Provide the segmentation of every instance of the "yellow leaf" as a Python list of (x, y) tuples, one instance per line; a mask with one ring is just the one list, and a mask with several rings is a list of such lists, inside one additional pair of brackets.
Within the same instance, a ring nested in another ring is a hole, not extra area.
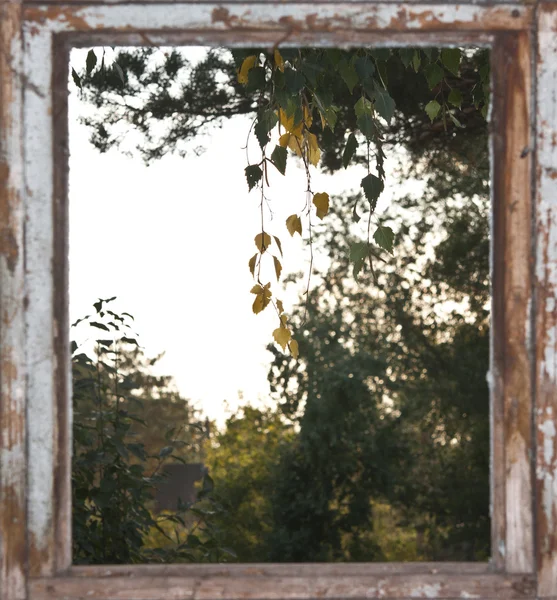
[(294, 128), (294, 115), (288, 117), (285, 112), (281, 107), (278, 113), (279, 123), (288, 133)]
[(302, 157), (303, 155), (302, 149), (302, 145), (303, 141), (301, 137), (293, 134), (289, 134), (288, 142), (288, 146), (297, 156)]
[(252, 275), (253, 276), (255, 271), (257, 256), (259, 255), (256, 253), (249, 261), (249, 268)]
[(325, 117), (321, 111), (319, 111), (319, 113), (321, 120), (322, 129), (325, 129), (327, 122)]
[(251, 292), (256, 295), (252, 307), (253, 312), (257, 314), (263, 310), (269, 305), (272, 294), (271, 290), (269, 289), (270, 283), (263, 287), (258, 284), (252, 287)]
[(313, 203), (316, 207), (317, 218), (323, 219), (324, 216), (328, 214), (329, 208), (329, 195), (326, 193), (316, 193), (313, 198)]
[(282, 301), (279, 299), (277, 299), (276, 302), (277, 307), (279, 314), (283, 313), (284, 310)]
[(262, 254), (268, 249), (271, 244), (271, 237), (267, 233), (263, 232), (264, 233), (257, 234), (254, 239), (256, 246), (261, 254)]
[(281, 257), (283, 257), (283, 255), (281, 243), (280, 239), (276, 236), (273, 236), (274, 239), (276, 243), (280, 253)]
[(313, 121), (311, 112), (310, 111), (307, 105), (306, 104), (303, 108), (303, 112), (304, 118), (303, 116), (304, 122), (308, 130), (311, 126)]
[(312, 165), (317, 166), (321, 155), (321, 152), (319, 148), (316, 135), (312, 133), (307, 133), (308, 158), (309, 161)]
[(284, 60), (280, 53), (278, 49), (274, 49), (274, 61), (277, 68), (282, 72), (284, 72), (284, 67), (285, 65)]
[(276, 342), (281, 346), (284, 351), (288, 343), (291, 338), (291, 334), (290, 330), (282, 326), (273, 331), (273, 336)]
[(299, 353), (298, 344), (296, 340), (292, 339), (289, 343), (289, 348), (292, 355), (294, 359), (298, 359)]
[(279, 280), (282, 269), (282, 266), (280, 262), (277, 258), (278, 257), (273, 256), (274, 264), (277, 280)]
[[(279, 122), (282, 127), (284, 127), (285, 131), (301, 139), (302, 139), (303, 124), (302, 121), (296, 124), (294, 122), (294, 115), (288, 117), (282, 108), (280, 108), (278, 114)], [(287, 146), (287, 143), (284, 143), (283, 146)]]
[(285, 314), (281, 314), (280, 316), (280, 320), (283, 327), (286, 327), (287, 325), (288, 316)]
[(246, 57), (243, 62), (238, 73), (238, 82), (244, 85), (248, 83), (248, 76), (249, 72), (255, 65), (257, 60), (257, 56), (253, 55), (249, 55), (251, 56)]
[(302, 236), (302, 228), (301, 221), (298, 215), (294, 214), (286, 218), (286, 225), (289, 232), (292, 237), (297, 231)]
[(286, 133), (282, 135), (281, 135), (279, 139), (279, 145), (282, 147), (288, 147), (289, 142), (291, 135), (290, 133)]

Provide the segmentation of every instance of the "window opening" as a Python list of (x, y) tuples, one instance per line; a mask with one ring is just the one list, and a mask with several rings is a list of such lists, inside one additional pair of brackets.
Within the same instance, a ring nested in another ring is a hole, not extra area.
[[(70, 89), (70, 282), (74, 418), (73, 501), (74, 563), (487, 560), (489, 553), (489, 392), (486, 380), (489, 360), (489, 170), (486, 117), (489, 98), (488, 50), (420, 48), (301, 51), (309, 59), (301, 65), (298, 49), (228, 51), (191, 47), (73, 50)], [(319, 170), (310, 165), (312, 194), (306, 194), (308, 170), (288, 139), (281, 145), (277, 125), (253, 120), (270, 84), (263, 57), (284, 73), (283, 92), (298, 90), (302, 108), (289, 107), (287, 93), (274, 95), (284, 114), (281, 133), (294, 137), (298, 121), (319, 141)], [(261, 281), (272, 281), (273, 298), (281, 297), (297, 350), (272, 342), (278, 316), (271, 306), (254, 316), (258, 293), (249, 294), (261, 258)], [(244, 169), (261, 161), (260, 141), (270, 131), (268, 174)], [(329, 62), (340, 69), (329, 100), (319, 87)], [(260, 231), (262, 183), (264, 229), (281, 241), (253, 242)], [(385, 173), (380, 194), (379, 186), (382, 151)], [(373, 228), (367, 245), (369, 212)]]

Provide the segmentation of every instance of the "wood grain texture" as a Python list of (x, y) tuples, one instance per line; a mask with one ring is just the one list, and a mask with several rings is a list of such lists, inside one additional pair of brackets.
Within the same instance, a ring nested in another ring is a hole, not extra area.
[(25, 380), (26, 376), (24, 314), (25, 304), (24, 266), (23, 148), (22, 143), (22, 69), (21, 6), (18, 2), (2, 2), (0, 4), (0, 600), (22, 600), (26, 595), (26, 495)]
[(55, 355), (54, 367), (56, 414), (56, 438), (54, 442), (54, 537), (56, 550), (54, 558), (54, 571), (58, 573), (67, 570), (72, 564), (72, 538), (71, 475), (71, 426), (72, 421), (70, 332), (69, 299), (68, 295), (69, 285), (69, 215), (68, 183), (69, 167), (68, 96), (67, 83), (69, 75), (69, 49), (64, 41), (57, 38), (53, 42), (53, 78), (52, 82), (53, 98), (52, 126), (53, 130), (53, 163), (57, 166), (54, 170), (53, 191), (54, 264), (53, 269), (53, 308), (54, 336), (53, 347)]
[[(530, 572), (534, 569), (531, 448), (532, 444), (532, 358), (531, 354), (532, 254), (531, 218), (532, 214), (531, 179), (532, 167), (530, 133), (531, 122), (530, 105), (531, 84), (529, 35), (525, 32), (518, 34), (506, 34), (497, 38), (492, 63), (494, 89), (492, 134), (494, 154), (493, 175), (494, 219), (493, 236), (493, 336), (494, 344), (492, 376), (494, 380), (494, 442), (504, 441), (504, 448), (498, 448), (495, 455), (495, 489), (501, 492), (504, 484), (504, 504), (499, 506), (498, 498), (494, 499), (495, 522), (498, 530), (504, 525), (504, 534), (497, 530), (498, 541), (494, 551), (509, 573)], [(504, 507), (505, 515), (497, 514)]]
[(557, 591), (557, 3), (539, 8), (537, 63), (537, 108), (536, 223), (536, 396), (535, 422), (537, 442), (536, 463), (536, 490), (538, 593), (539, 598), (557, 597)]
[(509, 576), (492, 574), (472, 575), (455, 573), (451, 574), (438, 574), (414, 573), (354, 575), (272, 576), (272, 566), (266, 566), (268, 575), (220, 576), (203, 575), (202, 565), (198, 565), (198, 574), (189, 576), (132, 576), (96, 577), (93, 568), (90, 577), (70, 577), (34, 580), (31, 584), (32, 599), (40, 600), (100, 598), (104, 600), (218, 600), (287, 600), (389, 598), (474, 598), (510, 600), (533, 597), (535, 587), (533, 577), (521, 575)]

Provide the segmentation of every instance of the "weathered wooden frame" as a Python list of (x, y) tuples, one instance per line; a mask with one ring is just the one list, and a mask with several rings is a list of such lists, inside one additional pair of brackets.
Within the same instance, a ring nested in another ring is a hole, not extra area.
[[(326, 1), (198, 2), (151, 0), (66, 0), (0, 0), (0, 401), (0, 600), (79, 598), (158, 600), (188, 599), (307, 600), (314, 598), (538, 598), (557, 599), (557, 3), (484, 3), (462, 0), (459, 4)], [(70, 46), (101, 43), (146, 44), (254, 44), (391, 45), (485, 44), (492, 47), (493, 81), (493, 337), (490, 377), (492, 396), (492, 559), (490, 564), (442, 563), (295, 565), (192, 565), (100, 567), (71, 567), (70, 446), (70, 380), (67, 317), (67, 59)]]

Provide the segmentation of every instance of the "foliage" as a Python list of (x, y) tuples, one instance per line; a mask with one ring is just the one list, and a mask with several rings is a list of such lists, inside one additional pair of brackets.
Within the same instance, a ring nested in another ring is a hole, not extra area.
[[(260, 194), (261, 230), (255, 237), (256, 252), (247, 262), (255, 280), (253, 309), (256, 314), (273, 305), (279, 322), (273, 336), (282, 349), (298, 356), (298, 343), (278, 298), (273, 294), (271, 283), (261, 281), (261, 262), (272, 259), (276, 275), (280, 280), (282, 251), (280, 239), (266, 230), (264, 211), (269, 168), (275, 168), (285, 176), (289, 152), (302, 160), (306, 173), (306, 208), (287, 218), (286, 226), (291, 236), (306, 229), (312, 244), (313, 216), (323, 219), (329, 211), (329, 194), (312, 189), (311, 170), (321, 162), (326, 169), (332, 170), (363, 162), (368, 170), (360, 185), (367, 204), (368, 219), (367, 238), (352, 255), (358, 272), (364, 260), (372, 267), (380, 248), (391, 253), (396, 237), (393, 229), (373, 218), (378, 200), (385, 187), (385, 160), (388, 143), (404, 143), (416, 153), (415, 135), (424, 135), (439, 139), (439, 129), (452, 139), (460, 128), (478, 129), (478, 114), (486, 115), (489, 97), (487, 52), (446, 48), (360, 49), (351, 50), (304, 48), (275, 48), (270, 49), (213, 50), (194, 67), (176, 50), (165, 53), (164, 60), (156, 63), (151, 50), (121, 51), (109, 68), (103, 58), (99, 64), (94, 50), (90, 50), (84, 74), (73, 76), (100, 112), (84, 121), (93, 129), (93, 142), (101, 151), (119, 143), (122, 123), (126, 123), (142, 134), (141, 154), (149, 161), (172, 151), (185, 152), (184, 144), (209, 126), (235, 114), (255, 114), (248, 136), (257, 138), (261, 158), (246, 165), (245, 174), (249, 191), (258, 188)], [(361, 219), (355, 208), (348, 219)]]
[[(425, 560), (483, 560), (489, 553), (488, 477), (488, 389), (483, 375), (489, 357), (488, 192), (489, 176), (484, 115), (489, 101), (487, 53), (448, 49), (354, 50), (254, 50), (233, 53), (213, 51), (195, 68), (185, 62), (178, 52), (167, 53), (162, 63), (153, 63), (150, 51), (119, 52), (119, 69), (93, 66), (81, 79), (85, 96), (98, 102), (99, 114), (89, 120), (96, 145), (103, 150), (118, 143), (117, 123), (129, 123), (146, 136), (140, 150), (148, 161), (174, 149), (183, 153), (186, 141), (231, 114), (251, 114), (261, 158), (246, 167), (248, 190), (259, 189), (263, 212), (267, 169), (275, 168), (284, 175), (294, 155), (306, 166), (308, 201), (305, 211), (290, 216), (285, 224), (290, 235), (308, 233), (313, 244), (329, 255), (330, 266), (312, 274), (318, 282), (287, 319), (281, 302), (259, 277), (261, 260), (272, 261), (278, 281), (281, 275), (282, 242), (263, 226), (254, 238), (256, 252), (250, 259), (254, 313), (273, 305), (280, 321), (272, 336), (289, 356), (272, 349), (274, 360), (269, 377), (278, 411), (246, 407), (204, 446), (216, 485), (214, 493), (233, 517), (212, 516), (217, 545), (233, 547), (241, 561), (268, 559), (286, 561), (420, 559)], [(385, 185), (383, 162), (388, 151), (396, 152), (402, 144), (412, 158), (401, 168), (400, 179), (413, 175), (427, 182), (422, 196), (401, 197), (381, 222), (372, 214)], [(311, 188), (311, 171), (317, 163), (332, 172), (355, 163), (368, 166), (358, 196), (337, 199)], [(375, 221), (359, 226), (362, 206)], [(388, 525), (395, 531), (386, 541), (379, 537)]]
[[(78, 350), (77, 344), (72, 343), (74, 424), (72, 476), (73, 526), (73, 558), (76, 563), (95, 564), (221, 560), (224, 550), (217, 544), (210, 516), (222, 510), (212, 496), (213, 481), (206, 476), (195, 503), (180, 503), (177, 511), (153, 515), (153, 494), (163, 478), (161, 467), (168, 459), (184, 460), (192, 448), (192, 457), (198, 456), (202, 438), (187, 420), (193, 414), (187, 402), (168, 388), (168, 378), (153, 376), (146, 368), (147, 360), (138, 349), (137, 340), (129, 334), (131, 315), (117, 314), (109, 308), (112, 298), (95, 302), (95, 314), (79, 320), (74, 325), (87, 325), (95, 332), (102, 331), (103, 338), (95, 341), (93, 358)], [(178, 411), (183, 431), (169, 430), (164, 433), (164, 447), (158, 446), (160, 430)], [(163, 536), (156, 547), (149, 547), (148, 540), (156, 530)], [(184, 528), (188, 533), (180, 539), (177, 528)]]
[[(286, 461), (277, 491), (285, 494), (275, 505), (285, 508), (274, 518), (278, 530), (285, 529), (276, 553), (301, 561), (301, 547), (307, 560), (320, 559), (320, 553), (341, 552), (342, 527), (334, 522), (332, 495), (342, 489), (342, 475), (347, 475), (348, 491), (352, 484), (356, 492), (367, 489), (368, 497), (387, 503), (401, 513), (401, 523), (411, 524), (420, 534), (420, 554), (431, 560), (469, 560), (489, 555), (489, 447), (489, 396), (484, 374), (489, 354), (488, 199), (485, 194), (487, 177), (479, 182), (476, 171), (460, 177), (459, 185), (462, 193), (484, 182), (483, 196), (446, 196), (444, 188), (430, 188), (423, 197), (400, 200), (406, 247), (394, 249), (393, 261), (377, 275), (362, 267), (355, 286), (345, 248), (354, 239), (343, 215), (332, 215), (330, 226), (317, 241), (330, 253), (331, 265), (321, 276), (321, 285), (312, 292), (310, 316), (306, 316), (303, 300), (293, 316), (302, 333), (299, 364), (277, 352), (269, 378), (277, 400), (287, 416), (301, 414), (298, 447)], [(354, 199), (337, 200), (335, 210), (350, 211)], [(308, 505), (297, 503), (298, 514), (290, 508), (303, 493)], [(369, 509), (364, 503), (355, 515), (362, 520)], [(323, 522), (320, 528), (310, 515), (316, 513)], [(348, 514), (354, 504), (347, 500)], [(357, 457), (361, 448), (365, 462)]]
[(233, 549), (239, 562), (260, 562), (269, 558), (269, 537), (273, 528), (271, 501), (273, 488), (276, 484), (276, 464), (282, 454), (294, 440), (295, 436), (292, 426), (287, 423), (278, 411), (268, 408), (257, 408), (246, 404), (228, 418), (222, 431), (218, 431), (207, 444), (206, 463), (215, 483), (214, 496), (227, 511), (217, 522), (222, 536), (220, 540), (223, 545)]

